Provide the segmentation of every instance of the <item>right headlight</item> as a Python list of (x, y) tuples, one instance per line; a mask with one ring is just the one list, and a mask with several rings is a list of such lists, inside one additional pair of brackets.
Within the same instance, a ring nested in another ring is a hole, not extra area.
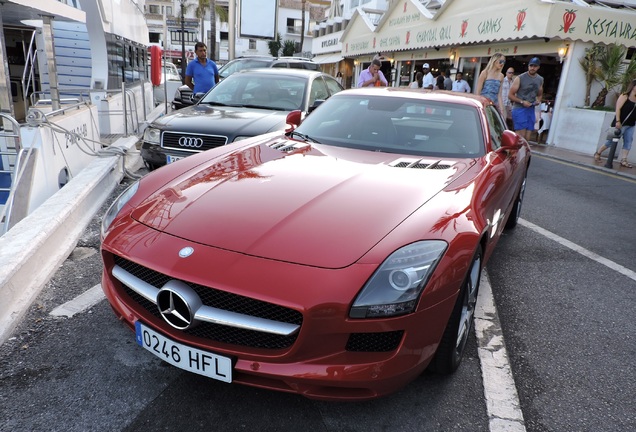
[(160, 142), (161, 130), (156, 128), (151, 127), (147, 127), (144, 131), (143, 140), (144, 142), (155, 145), (160, 145)]
[(402, 247), (393, 253), (383, 262), (363, 288), (354, 301), (350, 313), (350, 318), (374, 318), (394, 316), (410, 313), (415, 309), (421, 293), (440, 259), (447, 247), (447, 243), (443, 241), (432, 240), (428, 241), (421, 241)]

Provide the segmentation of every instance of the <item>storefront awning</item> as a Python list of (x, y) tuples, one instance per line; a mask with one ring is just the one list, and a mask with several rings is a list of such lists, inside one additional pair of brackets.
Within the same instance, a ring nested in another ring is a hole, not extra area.
[(343, 56), (339, 53), (332, 53), (328, 54), (318, 55), (312, 58), (312, 60), (316, 63), (323, 64), (327, 64), (336, 63), (342, 60)]
[(430, 19), (419, 0), (406, 0), (393, 3), (382, 19), (377, 28), (365, 32), (355, 21), (360, 19), (361, 15), (353, 17), (349, 27), (359, 29), (355, 31), (346, 30), (341, 39), (344, 56), (354, 56), (384, 52), (395, 52), (486, 43), (543, 38), (548, 40), (553, 38), (629, 46), (636, 45), (636, 10), (625, 8), (619, 9), (565, 1), (529, 0), (480, 0), (478, 8), (473, 0), (446, 0), (443, 8)]

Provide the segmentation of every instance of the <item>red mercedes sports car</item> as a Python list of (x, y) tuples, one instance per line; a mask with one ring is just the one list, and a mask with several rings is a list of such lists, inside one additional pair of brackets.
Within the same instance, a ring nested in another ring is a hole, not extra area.
[(364, 400), (393, 392), (418, 376), (427, 367), (444, 374), (457, 369), (471, 328), (481, 273), (503, 230), (517, 225), (531, 156), (527, 141), (509, 130), (493, 105), (479, 96), (392, 88), (351, 89), (332, 96), (302, 121), (299, 111), (288, 114), (289, 130), (263, 135), (197, 154), (152, 172), (126, 190), (105, 214), (102, 227), (103, 289), (117, 316), (135, 331), (138, 344), (165, 361), (183, 369), (218, 380), (301, 394), (316, 399)]

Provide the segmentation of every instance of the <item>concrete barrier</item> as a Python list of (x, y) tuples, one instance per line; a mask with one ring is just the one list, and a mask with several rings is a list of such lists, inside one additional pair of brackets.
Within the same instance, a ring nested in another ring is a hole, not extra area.
[(136, 146), (139, 137), (131, 136), (116, 141), (110, 147), (120, 147), (127, 150), (127, 156), (111, 156), (96, 159), (92, 162), (59, 191), (28, 216), (17, 224), (0, 238), (0, 345), (8, 338), (42, 289), (73, 250), (84, 230), (104, 202), (124, 177), (124, 158), (126, 169), (135, 172), (141, 167), (141, 158)]

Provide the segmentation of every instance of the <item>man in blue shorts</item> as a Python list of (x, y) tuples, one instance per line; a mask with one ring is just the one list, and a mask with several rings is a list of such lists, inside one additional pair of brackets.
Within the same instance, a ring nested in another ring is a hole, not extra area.
[(219, 75), (217, 65), (211, 60), (207, 58), (207, 48), (205, 44), (201, 42), (197, 42), (195, 45), (195, 49), (196, 59), (188, 63), (185, 75), (185, 84), (193, 90), (193, 94), (200, 93), (205, 93), (212, 88), (219, 82)]
[(535, 111), (535, 106), (540, 105), (543, 93), (543, 85), (544, 79), (537, 73), (540, 66), (540, 59), (537, 57), (533, 57), (528, 64), (528, 71), (516, 77), (510, 88), (508, 97), (513, 104), (512, 109), (512, 119), (515, 131), (527, 140), (529, 140), (531, 131), (534, 131), (534, 127), (536, 122)]

